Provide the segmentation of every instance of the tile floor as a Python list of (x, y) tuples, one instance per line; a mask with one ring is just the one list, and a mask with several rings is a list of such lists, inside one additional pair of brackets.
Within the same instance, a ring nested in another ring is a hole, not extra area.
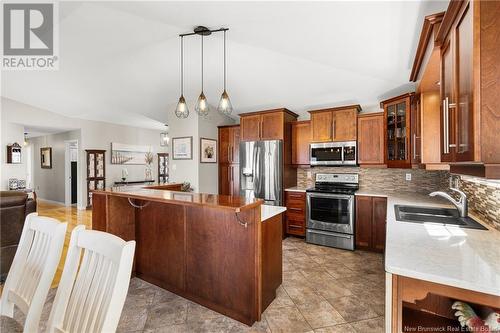
[[(283, 284), (278, 290), (276, 298), (264, 313), (262, 320), (249, 327), (197, 304), (136, 278), (132, 279), (119, 326), (118, 332), (259, 332), (297, 332), (346, 333), (354, 332), (371, 333), (384, 332), (384, 272), (382, 255), (360, 251), (352, 252), (306, 244), (302, 239), (289, 237), (283, 241)], [(53, 288), (48, 297), (41, 323), (42, 331), (46, 323), (55, 292)], [(16, 320), (23, 320), (18, 314)]]

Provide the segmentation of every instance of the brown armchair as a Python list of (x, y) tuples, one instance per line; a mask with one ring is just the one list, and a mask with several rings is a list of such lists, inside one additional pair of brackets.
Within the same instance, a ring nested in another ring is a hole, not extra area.
[(27, 194), (23, 192), (13, 191), (0, 191), (0, 280), (3, 282), (6, 278), (15, 254), (20, 238), (24, 224), (25, 218), (28, 214), (36, 211), (36, 200), (29, 199)]

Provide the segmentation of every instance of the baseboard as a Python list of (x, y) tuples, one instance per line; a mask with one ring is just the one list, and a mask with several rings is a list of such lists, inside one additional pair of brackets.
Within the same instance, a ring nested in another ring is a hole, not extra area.
[(65, 203), (64, 202), (60, 202), (52, 200), (42, 198), (38, 197), (37, 196), (37, 201), (41, 201), (49, 203), (58, 205), (65, 206)]

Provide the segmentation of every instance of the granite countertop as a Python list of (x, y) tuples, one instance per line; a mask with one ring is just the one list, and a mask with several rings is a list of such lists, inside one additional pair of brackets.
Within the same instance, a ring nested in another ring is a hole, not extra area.
[[(485, 224), (488, 230), (476, 230), (436, 224), (425, 224), (396, 221), (394, 208), (394, 204), (400, 204), (424, 206), (453, 207), (446, 201), (420, 194), (397, 194), (371, 193), (368, 191), (361, 191), (356, 195), (372, 195), (387, 196), (387, 228), (385, 258), (385, 268), (387, 272), (395, 274), (452, 286), (494, 295), (500, 296), (500, 232)], [(470, 216), (481, 222), (475, 215)]]
[(92, 193), (99, 194), (111, 195), (147, 201), (163, 202), (168, 203), (172, 203), (184, 205), (191, 205), (215, 207), (225, 209), (233, 209), (239, 211), (256, 207), (262, 204), (264, 200), (258, 199), (250, 199), (245, 197), (189, 192), (182, 192), (159, 189), (155, 189), (139, 187), (121, 186), (117, 186), (99, 190), (93, 190)]
[(306, 192), (306, 188), (304, 187), (295, 186), (295, 187), (286, 188), (285, 191), (298, 192)]
[(286, 211), (286, 207), (278, 206), (265, 205), (261, 205), (261, 221), (264, 221)]

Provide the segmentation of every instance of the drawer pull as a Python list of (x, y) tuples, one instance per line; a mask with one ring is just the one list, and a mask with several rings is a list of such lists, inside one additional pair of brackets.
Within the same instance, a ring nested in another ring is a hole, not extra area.
[(302, 213), (303, 209), (301, 208), (288, 207), (287, 209), (293, 211), (301, 211)]

